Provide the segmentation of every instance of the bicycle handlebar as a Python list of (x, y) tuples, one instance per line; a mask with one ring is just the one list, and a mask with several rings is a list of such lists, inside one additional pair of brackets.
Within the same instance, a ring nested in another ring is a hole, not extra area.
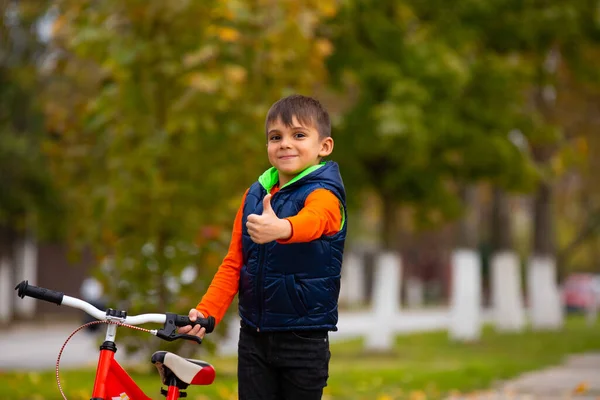
[[(31, 285), (25, 280), (18, 284), (15, 288), (19, 297), (23, 298), (26, 296), (46, 301), (60, 305), (64, 305), (82, 310), (95, 318), (99, 320), (106, 320), (110, 319), (109, 312), (100, 310), (91, 304), (83, 300), (73, 297), (65, 295), (61, 292), (56, 291)], [(206, 333), (213, 332), (215, 325), (215, 319), (211, 315), (207, 318), (199, 318), (192, 323), (187, 315), (149, 313), (132, 316), (125, 316), (124, 323), (131, 325), (139, 325), (147, 323), (160, 323), (164, 324), (168, 321), (178, 327), (190, 325), (194, 326), (199, 324), (206, 329)], [(120, 317), (119, 312), (116, 312), (115, 317)]]
[(55, 291), (52, 290), (34, 286), (28, 284), (28, 281), (23, 281), (15, 287), (15, 290), (18, 290), (18, 296), (22, 298), (25, 296), (27, 296), (61, 305), (64, 297), (64, 293)]

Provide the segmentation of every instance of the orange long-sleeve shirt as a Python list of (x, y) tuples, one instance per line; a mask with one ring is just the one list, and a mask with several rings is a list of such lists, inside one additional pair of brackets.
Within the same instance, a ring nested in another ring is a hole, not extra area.
[[(235, 218), (229, 250), (222, 263), (219, 267), (208, 289), (196, 309), (206, 316), (212, 316), (216, 319), (216, 323), (220, 322), (238, 291), (240, 272), (243, 263), (242, 242), (242, 227), (243, 207), (248, 189), (243, 196), (242, 201)], [(325, 189), (317, 189), (307, 196), (303, 209), (297, 215), (286, 218), (291, 224), (292, 230), (291, 238), (277, 241), (283, 244), (305, 242), (317, 239), (323, 235), (333, 235), (341, 229), (342, 215), (339, 199), (331, 192)], [(274, 195), (279, 189), (276, 185), (270, 192)]]

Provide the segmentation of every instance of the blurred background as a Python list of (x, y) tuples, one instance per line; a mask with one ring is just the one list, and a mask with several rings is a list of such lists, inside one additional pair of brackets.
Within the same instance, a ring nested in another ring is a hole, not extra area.
[[(342, 279), (339, 332), (332, 334), (332, 370), (326, 398), (355, 399), (443, 398), (453, 391), (483, 390), (523, 372), (558, 363), (570, 353), (600, 351), (600, 326), (596, 321), (600, 295), (600, 1), (463, 0), (457, 3), (434, 0), (188, 0), (166, 2), (153, 0), (0, 0), (0, 338), (0, 381), (9, 398), (58, 398), (52, 371), (60, 344), (87, 318), (72, 309), (17, 298), (13, 286), (23, 280), (106, 306), (126, 308), (130, 314), (169, 311), (185, 314), (198, 303), (227, 250), (233, 220), (243, 192), (267, 167), (263, 122), (271, 103), (296, 92), (318, 98), (331, 113), (335, 146), (331, 159), (339, 163), (348, 195), (349, 229)], [(166, 345), (136, 332), (121, 332), (118, 339), (142, 382), (155, 390), (159, 380), (143, 357), (160, 346), (213, 362), (223, 371), (209, 392), (189, 390), (192, 398), (235, 398), (236, 301), (226, 319), (201, 347), (178, 343)], [(95, 349), (104, 336), (86, 332), (72, 355), (71, 398), (88, 398), (93, 380)], [(600, 378), (583, 391), (600, 396)]]

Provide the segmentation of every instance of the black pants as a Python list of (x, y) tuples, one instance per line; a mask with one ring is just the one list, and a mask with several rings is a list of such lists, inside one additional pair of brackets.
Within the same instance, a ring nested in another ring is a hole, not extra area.
[(242, 323), (238, 347), (238, 388), (240, 400), (318, 400), (322, 398), (323, 389), (327, 384), (330, 355), (328, 331), (311, 331), (259, 333)]

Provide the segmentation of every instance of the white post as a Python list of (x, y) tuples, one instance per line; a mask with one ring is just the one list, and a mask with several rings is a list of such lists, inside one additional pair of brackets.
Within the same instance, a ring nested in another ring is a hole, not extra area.
[(526, 322), (523, 301), (519, 257), (515, 252), (509, 251), (494, 254), (491, 260), (491, 283), (493, 314), (494, 320), (496, 327), (499, 331), (512, 332), (519, 332), (523, 330)]
[(228, 322), (227, 330), (225, 336), (218, 341), (217, 349), (217, 353), (222, 356), (233, 356), (237, 355), (239, 335), (240, 335), (240, 319), (236, 317), (232, 317)]
[(592, 290), (591, 297), (591, 301), (586, 310), (586, 321), (589, 326), (595, 325), (597, 321), (598, 311), (600, 307), (600, 301), (598, 297), (598, 293)]
[(528, 293), (530, 305), (531, 322), (534, 329), (558, 329), (562, 327), (563, 323), (563, 311), (561, 299), (556, 281), (556, 265), (553, 257), (543, 256), (533, 256), (530, 260), (528, 271)]
[(365, 273), (362, 258), (354, 253), (350, 253), (344, 256), (342, 271), (342, 279), (340, 296), (349, 306), (364, 304), (365, 298)]
[(0, 257), (0, 323), (7, 323), (11, 321), (13, 316), (13, 306), (16, 295), (14, 288), (16, 285), (13, 278), (13, 272), (11, 263), (8, 257)]
[[(37, 280), (37, 245), (34, 239), (29, 236), (27, 236), (22, 240), (17, 241), (15, 268), (15, 282), (17, 283), (27, 279), (31, 285), (35, 285)], [(28, 318), (34, 317), (36, 300), (30, 297), (26, 297), (14, 302), (15, 308), (15, 313), (21, 317)]]
[(406, 279), (406, 294), (407, 306), (410, 308), (419, 308), (423, 306), (424, 302), (424, 285), (422, 280), (415, 277), (411, 277)]
[(400, 310), (399, 303), (400, 296), (401, 260), (398, 254), (391, 252), (384, 252), (377, 256), (374, 282), (372, 306), (373, 306), (372, 315), (374, 320), (374, 324), (371, 329), (365, 329), (366, 335), (365, 345), (366, 349), (376, 351), (384, 351), (393, 349), (395, 335), (391, 323), (392, 319), (397, 318)]
[(481, 332), (481, 264), (479, 256), (477, 252), (471, 249), (456, 249), (452, 256), (452, 291), (450, 316), (449, 335), (452, 340), (467, 341), (477, 340), (480, 336)]
[(590, 306), (588, 307), (586, 320), (587, 320), (588, 325), (595, 325), (597, 321), (598, 317), (598, 313), (600, 310), (600, 277), (593, 277), (591, 286), (590, 290), (591, 302)]

